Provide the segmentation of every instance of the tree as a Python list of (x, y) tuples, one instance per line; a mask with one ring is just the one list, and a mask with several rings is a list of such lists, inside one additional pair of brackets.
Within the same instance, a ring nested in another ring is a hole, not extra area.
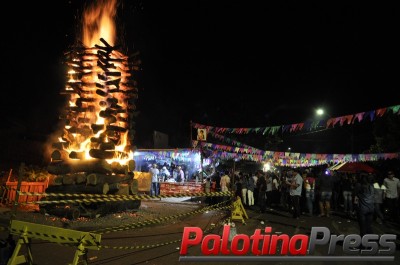
[(375, 144), (371, 145), (369, 152), (373, 153), (383, 153), (400, 152), (400, 116), (393, 114), (388, 114), (383, 117), (375, 120), (373, 126), (373, 133), (375, 140)]

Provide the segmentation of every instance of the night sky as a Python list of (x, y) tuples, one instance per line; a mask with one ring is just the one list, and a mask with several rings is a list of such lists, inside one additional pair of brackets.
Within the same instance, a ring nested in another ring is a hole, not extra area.
[[(169, 134), (170, 147), (189, 147), (190, 121), (220, 127), (256, 127), (298, 123), (315, 117), (314, 110), (321, 106), (333, 117), (367, 111), (399, 104), (398, 75), (395, 65), (396, 43), (395, 8), (386, 3), (337, 1), (332, 2), (320, 1), (234, 1), (134, 1), (120, 1), (117, 17), (120, 43), (130, 52), (139, 51), (143, 62), (139, 80), (139, 97), (136, 108), (141, 112), (136, 124), (138, 148), (148, 147), (154, 130)], [(17, 130), (19, 134), (12, 137), (43, 141), (57, 129), (59, 111), (64, 107), (64, 98), (58, 93), (64, 89), (65, 75), (63, 63), (64, 54), (76, 38), (77, 29), (81, 26), (79, 18), (83, 4), (94, 1), (13, 1), (5, 11), (10, 18), (2, 17), (2, 84), (1, 109), (2, 131)], [(370, 137), (371, 126), (367, 124), (300, 136), (286, 136), (280, 146), (284, 151), (290, 146), (298, 152), (350, 152), (349, 133), (352, 129), (357, 142)], [(266, 137), (261, 137), (254, 145), (265, 147)]]

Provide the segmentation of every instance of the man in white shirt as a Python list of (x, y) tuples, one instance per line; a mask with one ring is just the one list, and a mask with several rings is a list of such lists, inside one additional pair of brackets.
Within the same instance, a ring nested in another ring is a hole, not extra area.
[(395, 175), (393, 171), (388, 171), (388, 176), (385, 178), (383, 183), (387, 189), (386, 190), (386, 199), (385, 199), (390, 211), (393, 221), (397, 221), (399, 220), (398, 207), (398, 191), (400, 188), (400, 181), (399, 179), (395, 177)]
[(161, 180), (162, 181), (167, 181), (169, 178), (171, 174), (170, 173), (166, 167), (164, 165), (160, 172)]
[(291, 181), (287, 181), (288, 186), (289, 184), (290, 191), (290, 195), (292, 200), (293, 212), (293, 218), (299, 219), (301, 213), (300, 204), (300, 199), (302, 191), (303, 179), (300, 174), (298, 170), (293, 170), (293, 175), (294, 175)]
[(157, 167), (157, 164), (153, 164), (151, 168), (150, 167), (149, 172), (151, 175), (151, 182), (152, 180), (150, 194), (151, 196), (155, 196), (159, 195), (159, 184), (158, 179), (159, 171)]

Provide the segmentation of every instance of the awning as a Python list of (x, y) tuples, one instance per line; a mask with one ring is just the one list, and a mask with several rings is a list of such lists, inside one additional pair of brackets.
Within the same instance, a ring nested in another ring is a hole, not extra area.
[(367, 173), (374, 173), (375, 171), (375, 169), (365, 163), (361, 162), (341, 162), (328, 168), (328, 170), (333, 171), (343, 172), (354, 173), (366, 172)]

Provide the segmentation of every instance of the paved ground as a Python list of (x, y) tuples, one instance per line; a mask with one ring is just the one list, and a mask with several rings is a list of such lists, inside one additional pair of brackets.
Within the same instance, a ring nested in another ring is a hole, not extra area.
[[(229, 215), (229, 211), (224, 210), (210, 211), (182, 218), (166, 221), (156, 225), (151, 225), (123, 231), (102, 234), (101, 244), (103, 248), (99, 251), (91, 249), (88, 253), (88, 264), (108, 264), (115, 265), (150, 264), (159, 265), (166, 264), (170, 265), (179, 264), (201, 264), (205, 262), (185, 262), (179, 261), (180, 255), (180, 250), (183, 227), (194, 226), (202, 228), (203, 230), (210, 229), (210, 233), (221, 235), (222, 230), (218, 223)], [(340, 215), (333, 213), (330, 218), (310, 217), (303, 217), (298, 220), (291, 217), (287, 212), (269, 209), (266, 213), (261, 213), (255, 208), (246, 210), (249, 217), (244, 224), (236, 222), (237, 233), (252, 235), (256, 229), (263, 229), (267, 226), (272, 227), (272, 233), (293, 235), (298, 234), (309, 234), (312, 227), (321, 226), (329, 228), (332, 234), (358, 234), (358, 226), (355, 220), (344, 218)], [(71, 263), (76, 249), (46, 242), (33, 240), (32, 245), (32, 250), (35, 264), (40, 265), (67, 264)], [(172, 215), (174, 211), (174, 207), (178, 207), (182, 204), (199, 204), (198, 200), (187, 198), (167, 198), (169, 199), (153, 200), (152, 202), (169, 208)], [(400, 245), (398, 239), (394, 262), (367, 261), (369, 262), (330, 261), (332, 265), (376, 264), (400, 264)], [(380, 225), (374, 222), (374, 232), (378, 234), (395, 234), (400, 238), (400, 229), (399, 224)], [(204, 257), (199, 246), (189, 248), (188, 256)], [(277, 260), (272, 263), (281, 265), (292, 264), (308, 264), (311, 262), (287, 262)], [(206, 264), (246, 264), (250, 261), (241, 262), (237, 261), (227, 262), (207, 262)], [(327, 247), (319, 247), (314, 255), (325, 256), (327, 252)], [(344, 255), (340, 250), (342, 245), (338, 244), (336, 256)], [(265, 264), (265, 261), (251, 261), (251, 264)], [(313, 264), (323, 264), (325, 261), (314, 261)], [(154, 246), (149, 248), (145, 246)], [(155, 244), (163, 244), (158, 246)]]

